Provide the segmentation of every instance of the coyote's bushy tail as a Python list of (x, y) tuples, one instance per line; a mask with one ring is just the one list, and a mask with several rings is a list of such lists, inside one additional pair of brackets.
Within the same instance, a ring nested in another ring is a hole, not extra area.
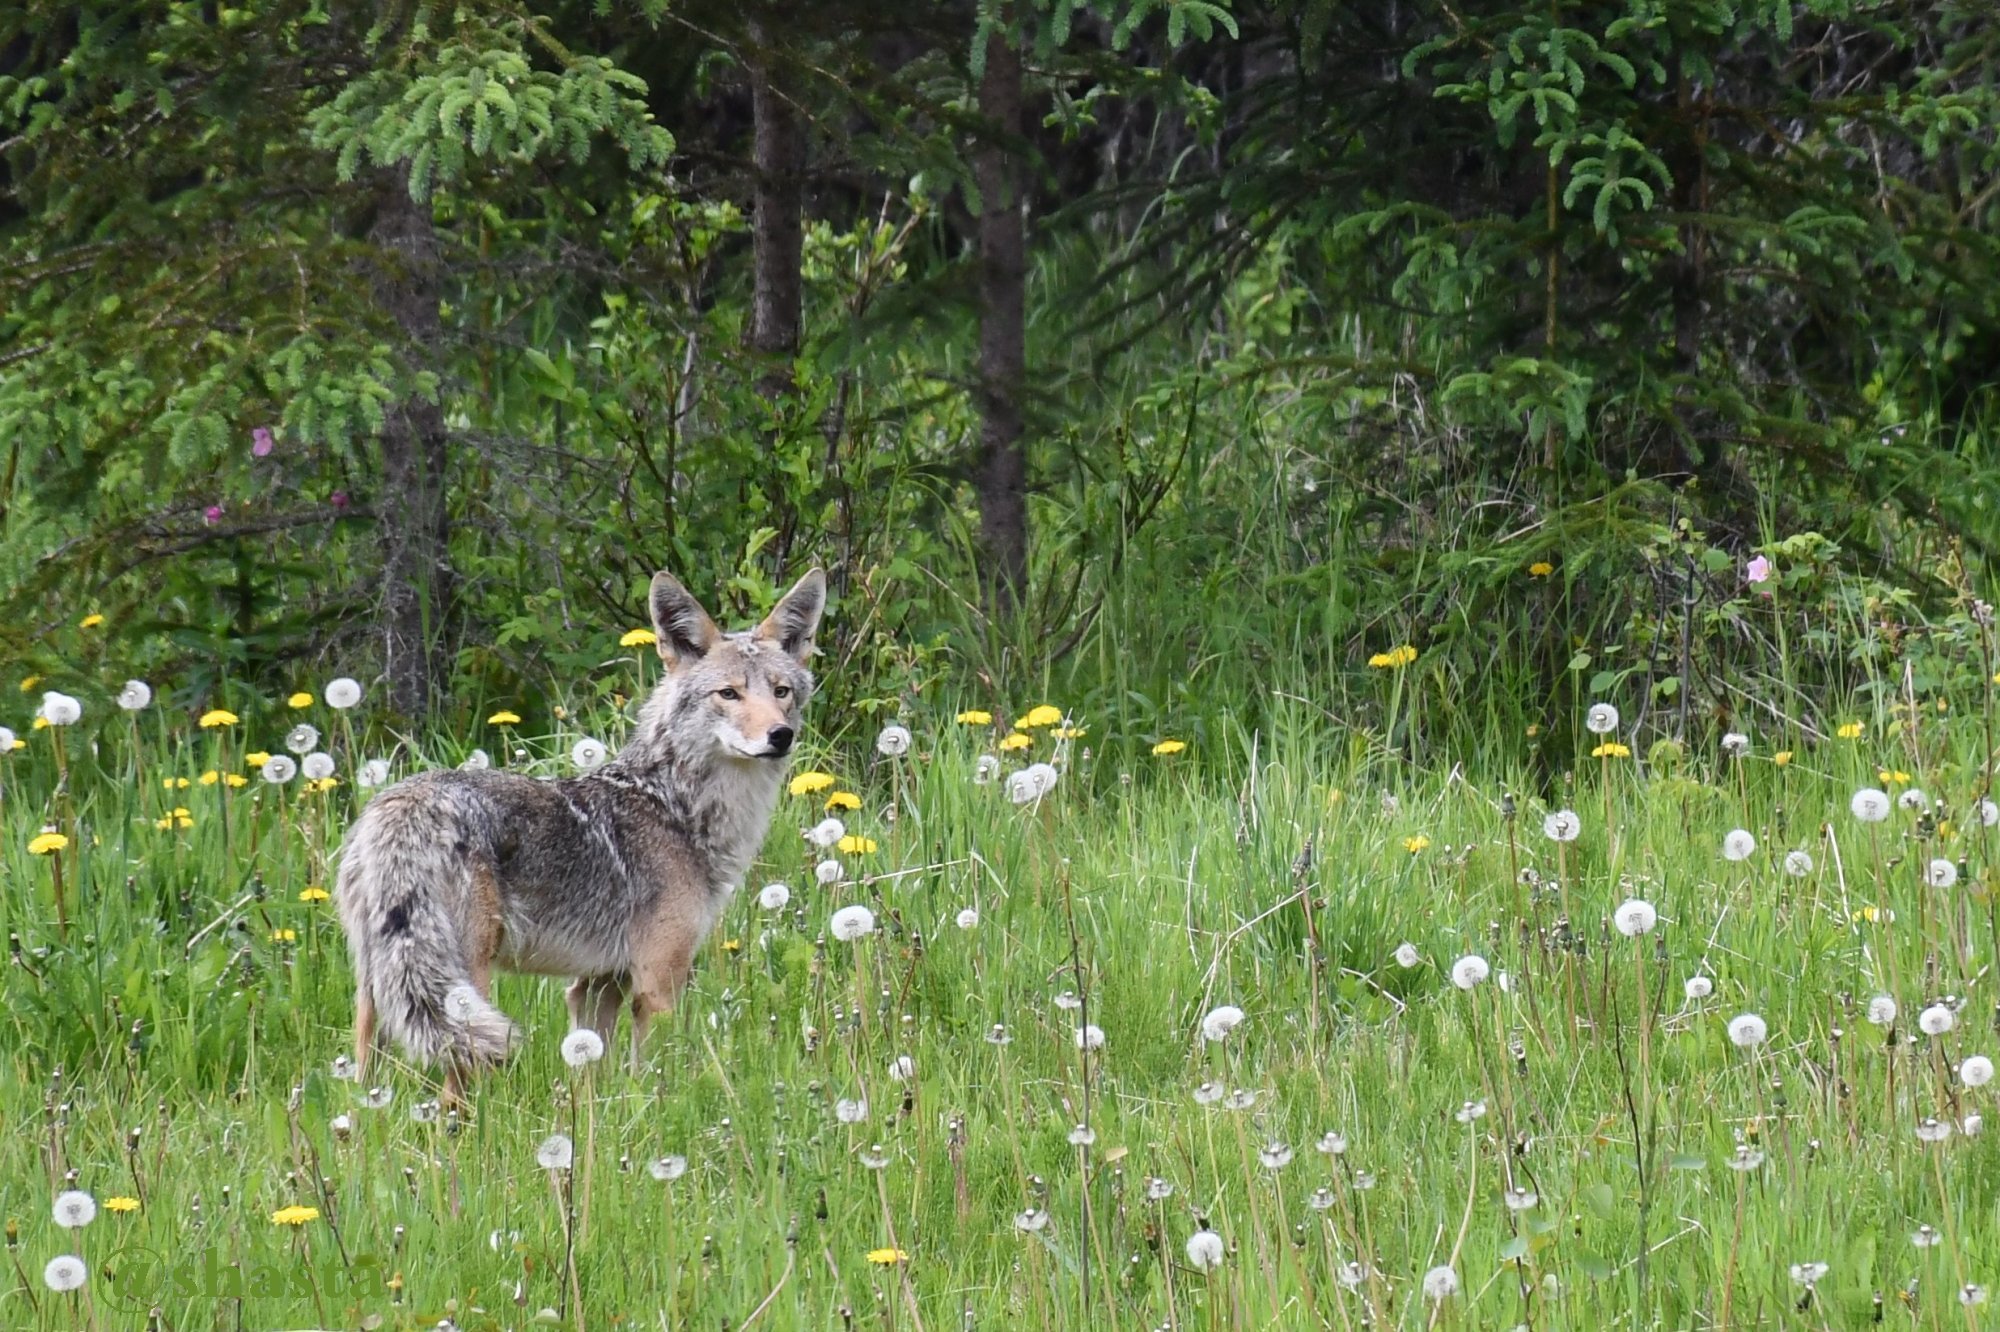
[(467, 948), (482, 910), (458, 812), (440, 805), (435, 794), (401, 788), (384, 793), (371, 802), (349, 832), (342, 853), (335, 894), (354, 962), (358, 996), (372, 1001), (382, 1028), (420, 1062), (494, 1063), (509, 1054), (515, 1039), (514, 1023), (473, 987)]

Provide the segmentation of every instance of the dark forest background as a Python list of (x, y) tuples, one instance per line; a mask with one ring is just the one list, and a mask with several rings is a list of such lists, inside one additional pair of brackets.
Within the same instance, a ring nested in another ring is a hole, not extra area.
[(822, 661), (832, 726), (924, 691), (982, 699), (1041, 692), (1134, 729), (1186, 732), (1289, 691), (1340, 715), (1383, 706), (1366, 658), (1407, 641), (1444, 702), (1429, 724), (1516, 737), (1571, 696), (1627, 679), (1669, 732), (1759, 709), (1806, 719), (1823, 689), (1909, 689), (1925, 640), (1970, 622), (1999, 530), (1990, 428), (2000, 367), (2000, 31), (1985, 0), (1276, 0), (338, 5), (300, 1), (26, 4), (0, 13), (0, 655), (79, 688), (146, 674), (182, 706), (358, 674), (384, 714), (407, 721), (621, 690), (648, 574), (672, 568), (722, 615), (748, 617), (810, 562), (828, 567), (837, 598)]

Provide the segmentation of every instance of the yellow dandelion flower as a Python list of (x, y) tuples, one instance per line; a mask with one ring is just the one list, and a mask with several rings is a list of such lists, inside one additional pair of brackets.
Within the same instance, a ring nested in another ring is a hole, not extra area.
[(867, 1255), (867, 1261), (873, 1264), (886, 1266), (899, 1264), (908, 1261), (910, 1255), (905, 1251), (891, 1246), (872, 1250)]
[(1087, 733), (1087, 728), (1081, 727), (1061, 727), (1051, 731), (1051, 735), (1057, 740), (1072, 741), (1084, 738)]
[(306, 792), (316, 794), (328, 792), (340, 785), (338, 777), (329, 776), (324, 778), (310, 779), (303, 784), (303, 788)]
[(1368, 663), (1371, 668), (1382, 669), (1399, 669), (1415, 661), (1419, 651), (1412, 646), (1405, 644), (1396, 647), (1386, 652), (1376, 653), (1370, 657)]
[(271, 1214), (271, 1222), (276, 1225), (299, 1227), (318, 1219), (320, 1215), (318, 1208), (302, 1205), (292, 1205), (278, 1210)]
[(170, 790), (177, 789), (187, 789), (191, 784), (190, 778), (182, 777), (162, 778), (162, 788)]
[(997, 747), (1003, 751), (1016, 751), (1029, 748), (1033, 744), (1032, 737), (1019, 731), (1014, 731), (1001, 739)]
[(1857, 721), (1841, 724), (1836, 733), (1839, 738), (1852, 740), (1861, 738), (1864, 732), (1864, 723)]
[(278, 928), (271, 931), (271, 939), (275, 942), (295, 942), (297, 938), (295, 929), (287, 928)]
[[(21, 692), (26, 693), (30, 692), (41, 682), (43, 677), (36, 675), (32, 675), (21, 680), (19, 688)], [(2000, 677), (1996, 677), (1996, 682), (2000, 682)]]
[(92, 613), (84, 617), (80, 622), (80, 628), (89, 629), (100, 627), (105, 623), (105, 616), (99, 613)]
[(50, 854), (65, 848), (69, 845), (69, 839), (66, 835), (50, 830), (46, 830), (30, 840), (28, 847), (30, 853), (37, 856)]
[(849, 834), (842, 837), (836, 845), (838, 850), (844, 854), (871, 854), (877, 851), (879, 845), (874, 839), (853, 834)]
[(993, 715), (990, 711), (970, 709), (958, 713), (956, 717), (957, 722), (968, 725), (981, 726), (992, 725)]
[(1531, 577), (1544, 578), (1552, 575), (1554, 567), (1549, 561), (1538, 561), (1529, 565), (1527, 572)]
[(184, 830), (192, 827), (194, 822), (190, 814), (183, 810), (174, 812), (155, 820), (155, 828), (163, 831)]
[(244, 756), (244, 761), (247, 767), (260, 769), (269, 761), (272, 756), (268, 751), (252, 751)]
[(207, 711), (199, 718), (198, 725), (204, 729), (215, 729), (235, 725), (240, 720), (236, 713), (220, 708)]
[(1878, 769), (1878, 779), (1885, 785), (1907, 785), (1911, 779), (1910, 774), (1904, 771), (1884, 769)]
[(1155, 756), (1167, 756), (1177, 754), (1185, 751), (1187, 746), (1185, 741), (1168, 738), (1156, 743), (1151, 749), (1151, 753)]
[(1630, 757), (1631, 751), (1625, 744), (1616, 742), (1605, 742), (1595, 747), (1591, 752), (1592, 757), (1599, 758), (1623, 758)]
[(27, 747), (27, 741), (16, 735), (11, 748), (17, 750)]
[(1538, 736), (1541, 728), (1538, 723), (1530, 723), (1526, 729), (1526, 736), (1529, 738), (1534, 738)]
[(855, 810), (861, 808), (861, 800), (857, 793), (846, 791), (835, 791), (828, 795), (824, 806), (827, 811), (840, 810)]
[(39, 715), (33, 719), (32, 726), (32, 730), (39, 730), (48, 728), (51, 725), (47, 718)]
[(298, 900), (304, 903), (320, 903), (330, 900), (330, 894), (325, 888), (315, 885), (302, 889), (298, 895)]
[(1772, 761), (1775, 766), (1783, 767), (1789, 765), (1793, 757), (1792, 751), (1779, 751), (1773, 755)]
[(315, 697), (310, 692), (300, 691), (291, 694), (287, 700), (287, 706), (297, 711), (311, 707)]
[(1043, 704), (1030, 709), (1015, 725), (1016, 729), (1026, 730), (1056, 725), (1062, 721), (1063, 715), (1061, 710), (1051, 705)]
[(812, 794), (833, 787), (836, 779), (830, 774), (821, 771), (811, 770), (796, 775), (788, 785), (789, 793), (795, 796)]
[(203, 786), (215, 786), (220, 779), (220, 773), (215, 770), (207, 770), (199, 776), (199, 783)]
[(635, 628), (624, 633), (619, 640), (621, 646), (630, 647), (653, 645), (657, 643), (657, 637), (654, 631), (644, 628)]
[(492, 714), (487, 719), (487, 724), (498, 726), (508, 726), (521, 724), (521, 718), (518, 714), (510, 710), (503, 709)]
[(230, 773), (223, 776), (223, 781), (226, 786), (233, 789), (241, 788), (247, 785), (249, 780), (244, 774), (236, 773)]
[(1428, 848), (1431, 843), (1427, 836), (1419, 834), (1404, 839), (1402, 844), (1405, 850), (1413, 855), (1421, 852)]
[(740, 939), (734, 938), (723, 940), (720, 946), (723, 951), (727, 953), (733, 953), (740, 952), (742, 948), (742, 943)]
[(120, 1214), (139, 1210), (140, 1204), (137, 1199), (127, 1196), (115, 1196), (106, 1199), (104, 1205), (107, 1211)]
[(1852, 919), (1857, 922), (1876, 923), (1893, 923), (1895, 916), (1893, 911), (1870, 905), (1853, 910)]

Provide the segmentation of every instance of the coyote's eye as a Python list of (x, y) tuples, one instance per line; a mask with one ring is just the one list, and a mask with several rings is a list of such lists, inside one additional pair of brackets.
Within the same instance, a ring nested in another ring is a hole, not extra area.
[(725, 700), (734, 701), (741, 697), (739, 691), (733, 687), (725, 687), (716, 691), (718, 696)]
[(790, 686), (784, 685), (779, 685), (774, 688), (774, 694), (776, 698), (782, 699), (789, 698), (793, 692)]

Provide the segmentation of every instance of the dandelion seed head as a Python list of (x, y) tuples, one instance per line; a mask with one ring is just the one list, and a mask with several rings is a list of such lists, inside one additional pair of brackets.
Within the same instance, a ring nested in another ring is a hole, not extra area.
[(973, 780), (976, 785), (989, 785), (1000, 776), (1001, 762), (997, 756), (989, 754), (982, 754), (974, 761)]
[(1826, 1263), (1815, 1261), (1791, 1265), (1789, 1270), (1792, 1280), (1803, 1285), (1812, 1286), (1825, 1277), (1830, 1269)]
[(1415, 945), (1406, 941), (1398, 946), (1393, 954), (1393, 958), (1399, 966), (1405, 969), (1415, 968), (1421, 960), (1419, 952)]
[(83, 705), (75, 697), (56, 691), (44, 692), (37, 715), (50, 726), (66, 726), (74, 724), (80, 720)]
[(1942, 857), (1932, 859), (1927, 866), (1925, 876), (1927, 884), (1933, 888), (1948, 889), (1957, 885), (1959, 877), (1957, 866), (1953, 861)]
[(120, 708), (129, 712), (135, 712), (143, 709), (149, 705), (152, 699), (152, 690), (146, 682), (136, 679), (128, 679), (117, 696), (116, 702)]
[(1509, 1211), (1522, 1211), (1534, 1208), (1539, 1200), (1538, 1194), (1533, 1190), (1518, 1186), (1511, 1186), (1503, 1193), (1503, 1203)]
[(977, 908), (967, 907), (960, 910), (954, 918), (957, 928), (967, 931), (977, 928), (981, 921), (981, 916)]
[(1731, 1042), (1740, 1048), (1753, 1049), (1767, 1040), (1768, 1030), (1765, 1020), (1759, 1014), (1745, 1013), (1732, 1018), (1727, 1025), (1727, 1033)]
[(356, 782), (360, 787), (370, 789), (382, 786), (388, 782), (391, 771), (389, 761), (379, 758), (372, 758), (364, 762), (356, 772)]
[(1086, 1124), (1078, 1124), (1069, 1131), (1068, 1142), (1074, 1146), (1088, 1146), (1094, 1144), (1097, 1138), (1096, 1131)]
[(823, 850), (836, 846), (847, 834), (847, 829), (843, 821), (835, 817), (827, 817), (806, 832), (806, 841)]
[(44, 1282), (50, 1290), (59, 1293), (75, 1292), (84, 1285), (88, 1276), (88, 1268), (83, 1259), (75, 1255), (64, 1254), (50, 1259), (44, 1269)]
[(67, 1190), (57, 1196), (53, 1205), (53, 1216), (56, 1224), (65, 1229), (74, 1229), (86, 1226), (95, 1219), (97, 1208), (94, 1198), (87, 1192), (80, 1190)]
[(1966, 1087), (1979, 1087), (1991, 1083), (1995, 1070), (1994, 1062), (1988, 1057), (1983, 1055), (1973, 1055), (1966, 1058), (1959, 1067), (1959, 1078)]
[(1910, 787), (1899, 793), (1895, 801), (1900, 808), (1908, 812), (1921, 812), (1927, 808), (1929, 803), (1927, 795), (1920, 788)]
[(1268, 1170), (1276, 1171), (1283, 1168), (1293, 1160), (1294, 1154), (1293, 1149), (1286, 1143), (1272, 1141), (1259, 1150), (1259, 1162)]
[(1460, 1288), (1460, 1279), (1454, 1269), (1447, 1265), (1438, 1265), (1428, 1270), (1422, 1279), (1422, 1289), (1425, 1297), (1435, 1302), (1440, 1302), (1456, 1294)]
[(1801, 849), (1796, 849), (1787, 853), (1783, 862), (1784, 872), (1793, 877), (1803, 877), (1808, 875), (1814, 870), (1814, 861), (1809, 853)]
[(1942, 1035), (1952, 1030), (1955, 1025), (1955, 1015), (1951, 1008), (1943, 1004), (1933, 1004), (1921, 1010), (1918, 1020), (1919, 1027), (1926, 1035), (1937, 1036)]
[(1212, 1081), (1204, 1081), (1193, 1091), (1193, 1098), (1198, 1105), (1209, 1106), (1221, 1103), (1228, 1091), (1222, 1084)]
[(1726, 834), (1722, 846), (1722, 855), (1724, 859), (1734, 862), (1746, 861), (1756, 848), (1756, 838), (1746, 829), (1736, 829)]
[(1927, 1117), (1917, 1123), (1915, 1135), (1919, 1141), (1929, 1144), (1942, 1142), (1949, 1138), (1952, 1132), (1952, 1124), (1947, 1120), (1942, 1120), (1935, 1117)]
[(1030, 1207), (1014, 1215), (1014, 1225), (1016, 1230), (1025, 1233), (1037, 1233), (1046, 1227), (1048, 1219), (1047, 1213), (1036, 1208)]
[(829, 922), (829, 930), (833, 937), (842, 942), (854, 942), (874, 932), (876, 925), (874, 913), (866, 906), (857, 904), (842, 908), (834, 913)]
[(266, 782), (276, 785), (283, 785), (290, 782), (297, 774), (297, 764), (290, 756), (280, 754), (271, 756), (261, 768), (260, 775)]
[(876, 739), (876, 747), (879, 753), (888, 757), (899, 757), (908, 753), (913, 739), (911, 732), (906, 728), (898, 724), (892, 724), (882, 728)]
[(1172, 1182), (1163, 1178), (1150, 1176), (1145, 1180), (1144, 1191), (1146, 1200), (1152, 1202), (1161, 1202), (1172, 1196), (1175, 1187)]
[(1739, 732), (1724, 733), (1720, 743), (1723, 753), (1731, 757), (1740, 757), (1748, 753), (1751, 741), (1747, 735)]
[(1618, 729), (1621, 720), (1618, 708), (1608, 703), (1596, 703), (1588, 709), (1585, 720), (1586, 729), (1593, 734), (1602, 735), (1610, 734)]
[(1245, 1013), (1240, 1007), (1225, 1004), (1215, 1008), (1205, 1015), (1200, 1024), (1201, 1034), (1205, 1042), (1216, 1043), (1224, 1041), (1245, 1019)]
[(1076, 1048), (1081, 1051), (1094, 1051), (1102, 1048), (1105, 1042), (1105, 1035), (1101, 1027), (1094, 1024), (1086, 1024), (1076, 1029), (1074, 1037)]
[(902, 1054), (892, 1060), (887, 1071), (890, 1078), (896, 1081), (909, 1081), (915, 1074), (915, 1068), (913, 1058), (907, 1054)]
[(1482, 956), (1470, 954), (1460, 958), (1452, 964), (1450, 974), (1453, 985), (1464, 991), (1470, 991), (1487, 979), (1490, 973), (1490, 966)]
[(591, 737), (582, 737), (574, 743), (571, 750), (571, 760), (575, 767), (582, 771), (591, 771), (601, 766), (608, 760), (609, 751), (603, 742)]
[(1331, 1157), (1345, 1154), (1349, 1145), (1346, 1135), (1337, 1131), (1329, 1130), (1318, 1139), (1315, 1145), (1317, 1150)]
[(1920, 1249), (1937, 1246), (1942, 1243), (1943, 1237), (1941, 1233), (1929, 1224), (1922, 1224), (1911, 1236), (1912, 1245)]
[(578, 1028), (568, 1033), (561, 1043), (560, 1049), (563, 1060), (570, 1068), (583, 1068), (601, 1059), (605, 1052), (605, 1043), (597, 1032), (588, 1028)]
[(839, 882), (844, 876), (843, 867), (837, 859), (827, 858), (817, 862), (814, 868), (815, 882), (822, 886), (830, 886)]
[(1550, 813), (1543, 819), (1543, 830), (1546, 838), (1559, 843), (1575, 842), (1578, 838), (1581, 830), (1580, 817), (1573, 811), (1565, 809)]
[(783, 911), (791, 900), (791, 892), (787, 884), (775, 882), (766, 885), (760, 890), (756, 899), (759, 907), (767, 911)]
[(1626, 937), (1637, 937), (1650, 933), (1658, 924), (1658, 913), (1652, 904), (1642, 899), (1632, 898), (1622, 903), (1613, 913), (1613, 923), (1618, 932)]
[(348, 677), (339, 677), (326, 684), (323, 697), (328, 706), (338, 710), (345, 710), (358, 704), (362, 696), (362, 688), (358, 682)]
[(851, 1125), (865, 1121), (869, 1112), (869, 1104), (865, 1098), (841, 1098), (836, 1100), (834, 1107), (835, 1118), (839, 1123)]
[(535, 1156), (538, 1165), (545, 1169), (558, 1170), (569, 1170), (573, 1164), (574, 1149), (572, 1140), (566, 1134), (556, 1133), (545, 1137), (537, 1148)]
[(1708, 976), (1696, 975), (1686, 979), (1683, 987), (1685, 997), (1690, 1000), (1700, 1000), (1709, 997), (1713, 992), (1713, 982)]
[(1895, 1021), (1899, 1011), (1899, 1006), (1893, 998), (1887, 995), (1877, 995), (1870, 999), (1866, 1011), (1867, 1020), (1872, 1024), (1886, 1027)]
[(1888, 794), (1877, 788), (1862, 788), (1854, 793), (1850, 800), (1850, 811), (1857, 820), (1867, 823), (1881, 822), (1887, 819), (1892, 807)]
[(1221, 1237), (1211, 1230), (1203, 1229), (1195, 1232), (1186, 1242), (1185, 1251), (1189, 1264), (1199, 1271), (1210, 1272), (1221, 1268), (1226, 1256), (1226, 1247)]
[(648, 1163), (648, 1174), (655, 1180), (661, 1182), (673, 1182), (687, 1173), (688, 1165), (687, 1157), (669, 1154), (656, 1158)]
[(306, 754), (301, 764), (301, 770), (306, 778), (316, 781), (323, 780), (333, 775), (335, 768), (334, 760), (325, 752), (314, 752)]

